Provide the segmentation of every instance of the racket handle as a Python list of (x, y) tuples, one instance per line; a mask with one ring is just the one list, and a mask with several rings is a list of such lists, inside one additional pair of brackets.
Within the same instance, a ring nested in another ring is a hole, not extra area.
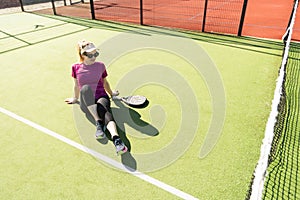
[(122, 97), (116, 96), (112, 96), (112, 100), (117, 100), (121, 101), (122, 99)]

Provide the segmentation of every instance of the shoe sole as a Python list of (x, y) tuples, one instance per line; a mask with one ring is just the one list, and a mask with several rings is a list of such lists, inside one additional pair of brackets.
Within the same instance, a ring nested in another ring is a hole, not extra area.
[(123, 154), (127, 152), (128, 150), (129, 149), (125, 146), (121, 151), (116, 152), (118, 156)]
[(97, 140), (105, 139), (106, 138), (105, 134), (104, 136), (97, 136), (99, 137), (95, 136), (96, 141)]

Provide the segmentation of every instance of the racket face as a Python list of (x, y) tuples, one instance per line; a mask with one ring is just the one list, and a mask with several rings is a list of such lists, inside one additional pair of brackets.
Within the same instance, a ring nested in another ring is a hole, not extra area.
[(130, 105), (141, 105), (145, 103), (146, 101), (146, 97), (139, 95), (135, 95), (133, 96), (123, 97), (123, 101), (126, 103)]

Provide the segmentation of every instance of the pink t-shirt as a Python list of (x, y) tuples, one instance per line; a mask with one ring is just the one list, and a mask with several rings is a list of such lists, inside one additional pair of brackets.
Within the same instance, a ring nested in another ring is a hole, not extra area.
[(103, 83), (103, 78), (107, 77), (107, 74), (105, 66), (102, 62), (95, 62), (94, 64), (90, 65), (86, 65), (82, 63), (77, 63), (72, 65), (72, 77), (76, 79), (77, 79), (79, 88), (80, 89), (85, 85), (89, 85), (94, 93), (95, 97), (96, 100), (100, 98), (101, 97), (108, 96), (104, 88)]

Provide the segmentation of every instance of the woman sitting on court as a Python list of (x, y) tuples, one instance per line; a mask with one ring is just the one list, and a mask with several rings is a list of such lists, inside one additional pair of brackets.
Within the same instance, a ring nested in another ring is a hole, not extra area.
[(105, 126), (110, 133), (118, 155), (126, 152), (127, 148), (122, 141), (119, 136), (117, 132), (116, 124), (114, 120), (111, 112), (110, 103), (110, 99), (108, 93), (112, 98), (120, 93), (116, 91), (112, 91), (109, 83), (107, 79), (107, 73), (105, 65), (101, 62), (96, 62), (96, 58), (99, 54), (94, 44), (90, 42), (84, 41), (78, 42), (78, 51), (80, 62), (72, 65), (72, 76), (74, 79), (74, 97), (64, 100), (69, 104), (73, 104), (77, 102), (80, 96), (80, 105), (83, 110), (88, 112), (92, 115), (95, 120), (96, 124), (96, 131), (95, 135), (96, 139), (102, 139), (106, 137), (104, 130)]

